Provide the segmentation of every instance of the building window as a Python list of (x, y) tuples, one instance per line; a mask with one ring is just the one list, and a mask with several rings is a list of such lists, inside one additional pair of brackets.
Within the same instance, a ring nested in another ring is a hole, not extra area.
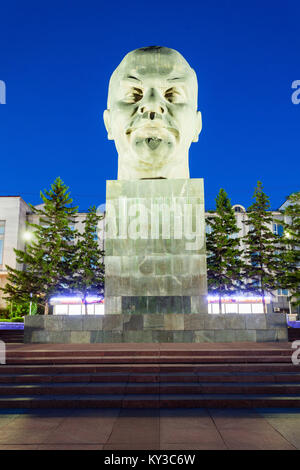
[(233, 206), (233, 208), (234, 212), (239, 213), (245, 213), (245, 208), (239, 205), (235, 205), (237, 206)]
[(280, 238), (283, 234), (283, 226), (279, 224), (275, 223), (273, 223), (273, 232), (274, 234), (280, 236)]
[(278, 289), (277, 294), (279, 296), (288, 296), (288, 290), (286, 289)]
[(0, 221), (0, 265), (4, 264), (3, 263), (3, 259), (4, 243), (5, 225), (5, 221)]

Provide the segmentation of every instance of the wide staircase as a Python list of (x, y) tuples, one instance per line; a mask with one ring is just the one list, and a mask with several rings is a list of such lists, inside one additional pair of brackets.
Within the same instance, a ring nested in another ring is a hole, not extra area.
[(0, 340), (5, 342), (6, 343), (23, 343), (24, 339), (24, 331), (23, 329), (19, 329), (3, 330), (1, 328), (0, 333)]
[(6, 364), (0, 366), (0, 409), (63, 408), (100, 408), (104, 407), (147, 408), (208, 407), (213, 408), (300, 407), (300, 365), (293, 365), (291, 358), (293, 351), (288, 343), (284, 346), (267, 346), (247, 343), (240, 347), (228, 345), (220, 349), (220, 345), (210, 344), (197, 349), (194, 345), (168, 345), (167, 349), (148, 347), (137, 344), (113, 345), (113, 349), (97, 347), (93, 345), (50, 345), (16, 345), (7, 349)]

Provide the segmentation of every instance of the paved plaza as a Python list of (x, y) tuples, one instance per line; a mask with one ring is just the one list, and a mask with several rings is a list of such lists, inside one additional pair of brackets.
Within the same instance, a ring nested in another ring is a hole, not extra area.
[(20, 410), (7, 410), (0, 413), (0, 450), (143, 450), (293, 450), (300, 449), (300, 409), (267, 409), (246, 410), (218, 409), (152, 409), (148, 410), (118, 409), (92, 409), (80, 410), (32, 410), (27, 413)]

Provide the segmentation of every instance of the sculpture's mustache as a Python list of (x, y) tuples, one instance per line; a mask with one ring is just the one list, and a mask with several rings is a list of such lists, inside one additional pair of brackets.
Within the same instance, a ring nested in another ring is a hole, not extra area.
[(176, 139), (180, 138), (179, 137), (179, 131), (175, 128), (170, 126), (166, 123), (159, 121), (154, 120), (149, 122), (147, 119), (147, 122), (145, 122), (139, 121), (139, 122), (132, 125), (126, 129), (126, 135), (129, 136), (134, 132), (138, 132), (139, 134), (143, 133), (146, 137), (149, 133), (151, 134), (155, 133), (159, 134), (160, 132), (164, 134), (167, 132), (173, 134)]

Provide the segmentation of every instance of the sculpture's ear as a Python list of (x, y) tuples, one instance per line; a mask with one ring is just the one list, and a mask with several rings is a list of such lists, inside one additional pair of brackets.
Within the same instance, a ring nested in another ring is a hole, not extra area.
[(103, 114), (104, 123), (108, 134), (108, 138), (109, 140), (113, 140), (112, 133), (111, 133), (110, 116), (110, 112), (109, 110), (105, 110)]
[(196, 131), (192, 142), (198, 142), (199, 135), (202, 129), (202, 116), (200, 111), (197, 111), (196, 120)]

